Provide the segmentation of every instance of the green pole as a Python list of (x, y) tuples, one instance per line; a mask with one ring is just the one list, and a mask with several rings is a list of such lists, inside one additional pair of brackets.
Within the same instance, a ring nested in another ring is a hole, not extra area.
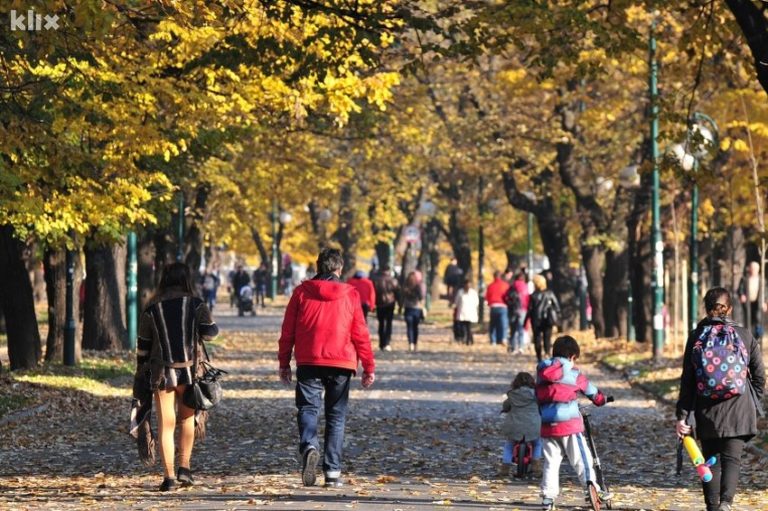
[(529, 212), (527, 215), (527, 263), (528, 273), (529, 277), (532, 276), (533, 266), (533, 214)]
[(653, 299), (653, 359), (657, 361), (661, 359), (664, 341), (663, 296), (664, 271), (663, 266), (663, 243), (660, 225), (660, 190), (659, 155), (658, 139), (659, 133), (659, 113), (657, 80), (658, 68), (656, 57), (657, 44), (654, 34), (656, 23), (655, 19), (651, 26), (649, 41), (649, 66), (650, 70), (649, 85), (649, 90), (651, 110), (650, 142), (651, 150), (650, 158), (653, 165), (652, 180), (652, 233), (653, 273), (652, 277)]
[(699, 278), (698, 269), (698, 219), (699, 191), (697, 183), (694, 181), (692, 189), (691, 218), (690, 241), (690, 278), (689, 297), (690, 303), (689, 316), (690, 326), (689, 330), (693, 330), (697, 324), (698, 316), (698, 282)]
[(485, 289), (483, 277), (484, 267), (484, 239), (483, 216), (484, 210), (482, 198), (483, 186), (483, 179), (481, 175), (478, 180), (478, 209), (479, 221), (478, 244), (478, 272), (477, 276), (479, 300), (478, 315), (478, 321), (481, 326), (484, 322), (484, 294)]
[(271, 217), (272, 221), (272, 257), (271, 280), (271, 298), (274, 302), (277, 294), (278, 273), (278, 257), (279, 257), (277, 241), (277, 223), (278, 219), (277, 204), (276, 200), (273, 200), (273, 204)]
[(184, 196), (183, 192), (179, 192), (178, 217), (178, 223), (177, 227), (178, 231), (178, 240), (177, 261), (179, 262), (183, 261), (184, 257), (184, 206)]
[(126, 301), (127, 309), (127, 319), (128, 341), (127, 346), (129, 350), (135, 350), (136, 348), (138, 321), (138, 295), (137, 272), (137, 236), (134, 231), (130, 231), (127, 236), (128, 265), (127, 278), (127, 297)]
[(636, 341), (636, 336), (635, 329), (633, 320), (634, 320), (633, 316), (634, 312), (633, 307), (633, 292), (631, 279), (628, 279), (628, 287), (627, 310), (627, 337), (628, 341)]

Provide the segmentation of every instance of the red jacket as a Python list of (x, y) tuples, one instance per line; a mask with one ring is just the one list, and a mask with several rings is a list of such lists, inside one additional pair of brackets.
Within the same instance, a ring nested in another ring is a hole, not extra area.
[(488, 286), (485, 297), (486, 301), (489, 305), (502, 305), (506, 306), (505, 296), (510, 286), (507, 282), (500, 278), (497, 278)]
[(346, 282), (358, 291), (360, 298), (362, 304), (366, 304), (368, 306), (368, 310), (372, 310), (375, 308), (376, 300), (375, 288), (373, 283), (370, 279), (364, 278), (358, 278), (352, 277)]
[(359, 296), (354, 287), (341, 282), (321, 280), (307, 280), (297, 287), (290, 298), (282, 326), (282, 332), (279, 342), (278, 360), (281, 368), (290, 367), (291, 354), (294, 350), (297, 365), (321, 366), (342, 368), (356, 371), (360, 359), (365, 373), (374, 373), (375, 365), (367, 325), (364, 318)]

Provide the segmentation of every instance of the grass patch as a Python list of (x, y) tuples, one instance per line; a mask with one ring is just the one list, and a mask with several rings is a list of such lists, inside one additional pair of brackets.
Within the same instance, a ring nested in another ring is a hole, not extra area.
[(53, 388), (78, 390), (98, 396), (126, 396), (130, 394), (130, 388), (125, 385), (115, 387), (109, 383), (112, 379), (129, 377), (133, 375), (135, 366), (132, 355), (127, 353), (106, 357), (102, 356), (90, 357), (84, 357), (79, 366), (69, 367), (58, 364), (47, 364), (38, 369), (28, 371), (13, 373), (12, 378), (16, 381), (40, 385)]
[(651, 356), (651, 353), (635, 352), (624, 352), (620, 353), (613, 353), (606, 356), (602, 359), (604, 362), (618, 369), (626, 369), (627, 367), (636, 365), (640, 362), (649, 360)]
[(10, 394), (12, 395), (0, 395), (0, 418), (8, 414), (25, 407), (32, 402), (31, 398), (21, 395)]

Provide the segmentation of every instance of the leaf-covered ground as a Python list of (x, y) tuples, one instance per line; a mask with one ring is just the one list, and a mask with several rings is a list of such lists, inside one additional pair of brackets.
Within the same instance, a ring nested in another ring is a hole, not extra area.
[[(193, 463), (198, 485), (166, 495), (155, 491), (161, 480), (159, 465), (148, 470), (139, 464), (132, 439), (127, 435), (130, 379), (121, 368), (104, 383), (80, 390), (60, 387), (52, 381), (5, 379), (0, 396), (19, 396), (25, 407), (0, 418), (0, 509), (136, 509), (169, 508), (202, 509), (405, 509), (538, 509), (538, 482), (496, 478), (502, 442), (498, 432), (500, 403), (512, 377), (519, 370), (533, 371), (534, 358), (530, 355), (516, 356), (488, 345), (484, 336), (478, 334), (474, 347), (453, 345), (446, 327), (426, 326), (418, 353), (407, 352), (401, 323), (397, 325), (394, 352), (377, 353), (377, 380), (372, 390), (365, 391), (354, 381), (346, 435), (344, 485), (342, 489), (302, 488), (298, 473), (293, 390), (284, 388), (276, 379), (276, 343), (281, 311), (271, 309), (255, 318), (235, 318), (225, 311), (217, 316), (226, 333), (216, 345), (216, 363), (229, 371), (224, 404), (210, 416), (208, 439), (194, 447)], [(686, 464), (682, 478), (675, 477), (675, 447), (671, 410), (631, 387), (617, 374), (588, 363), (582, 369), (607, 393), (616, 396), (616, 402), (593, 412), (598, 448), (615, 495), (614, 508), (629, 510), (698, 510), (704, 508), (693, 468)], [(768, 460), (748, 454), (736, 509), (768, 509)], [(569, 469), (563, 468), (561, 509), (585, 509), (582, 493)]]

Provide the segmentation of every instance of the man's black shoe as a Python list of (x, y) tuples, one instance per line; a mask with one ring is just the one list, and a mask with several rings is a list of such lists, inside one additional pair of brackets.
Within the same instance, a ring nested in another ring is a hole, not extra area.
[(302, 481), (305, 486), (314, 486), (316, 481), (316, 469), (319, 459), (319, 454), (316, 448), (312, 447), (308, 447), (304, 453), (302, 459)]

